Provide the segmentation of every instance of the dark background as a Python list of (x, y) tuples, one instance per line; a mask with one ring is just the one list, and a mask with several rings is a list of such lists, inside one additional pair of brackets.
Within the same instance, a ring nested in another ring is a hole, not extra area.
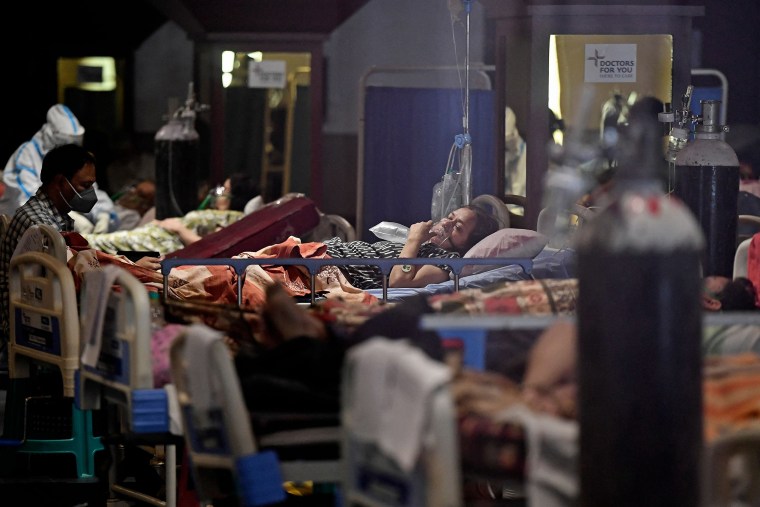
[[(18, 145), (31, 137), (44, 123), (47, 109), (57, 101), (57, 61), (59, 57), (110, 56), (124, 60), (126, 67), (123, 128), (128, 135), (133, 129), (133, 104), (131, 76), (134, 52), (146, 38), (172, 17), (183, 27), (183, 5), (205, 4), (191, 0), (180, 1), (120, 0), (108, 1), (82, 0), (74, 2), (35, 3), (25, 2), (13, 8), (17, 13), (5, 19), (7, 25), (1, 36), (4, 58), (2, 81), (4, 120), (0, 124), (0, 160), (3, 164)], [(726, 75), (729, 83), (728, 125), (760, 124), (760, 3), (756, 0), (705, 0), (679, 3), (705, 6), (705, 16), (693, 19), (697, 42), (692, 66), (718, 69)], [(271, 2), (259, 0), (244, 2), (228, 0), (213, 2), (214, 30), (224, 29), (225, 20), (229, 20), (231, 30), (246, 30), (291, 31), (296, 35), (303, 27), (293, 20), (302, 16), (290, 16), (285, 20), (274, 11), (268, 18), (249, 15), (257, 7)], [(309, 13), (307, 21), (323, 30), (335, 26), (364, 4), (367, 0), (318, 0), (321, 8)], [(112, 151), (113, 138), (98, 138), (86, 118), (79, 118), (92, 135), (86, 135), (86, 142), (97, 144), (99, 163), (107, 164), (115, 155)], [(252, 20), (250, 26), (240, 22), (247, 16)], [(679, 97), (685, 90), (673, 90), (673, 97)], [(289, 0), (291, 8), (301, 4), (296, 0)], [(202, 31), (188, 37), (203, 37)], [(542, 3), (558, 4), (567, 2), (555, 1)]]

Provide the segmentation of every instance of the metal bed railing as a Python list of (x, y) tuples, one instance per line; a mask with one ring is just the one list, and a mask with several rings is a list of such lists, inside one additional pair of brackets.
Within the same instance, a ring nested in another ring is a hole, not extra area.
[[(467, 266), (496, 266), (519, 265), (526, 274), (531, 274), (533, 267), (533, 261), (529, 258), (406, 258), (384, 259), (348, 258), (339, 259), (267, 258), (243, 258), (239, 259), (229, 258), (189, 259), (174, 258), (162, 260), (161, 265), (161, 272), (163, 276), (163, 287), (164, 301), (168, 299), (169, 289), (169, 276), (173, 267), (193, 265), (223, 265), (230, 266), (238, 276), (237, 281), (237, 303), (239, 308), (242, 304), (242, 288), (245, 280), (246, 268), (253, 265), (301, 266), (307, 268), (310, 278), (310, 286), (314, 287), (317, 274), (324, 266), (366, 265), (378, 267), (383, 275), (382, 294), (382, 301), (386, 303), (388, 294), (388, 281), (390, 273), (394, 265), (426, 265), (449, 266), (453, 273), (454, 290), (458, 292), (461, 272)], [(316, 295), (312, 289), (310, 297), (310, 303), (315, 305)]]

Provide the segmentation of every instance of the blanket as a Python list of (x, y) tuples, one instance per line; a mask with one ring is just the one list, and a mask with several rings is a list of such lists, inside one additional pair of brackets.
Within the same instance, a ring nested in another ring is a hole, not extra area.
[(578, 296), (577, 279), (542, 279), (499, 282), (483, 288), (462, 290), (456, 293), (431, 296), (428, 301), (435, 311), (441, 313), (480, 314), (570, 315), (574, 314)]
[[(329, 266), (322, 269), (315, 278), (315, 287), (310, 287), (310, 275), (304, 267), (298, 266), (256, 265), (247, 268), (242, 291), (242, 308), (255, 309), (264, 303), (266, 286), (273, 283), (281, 283), (291, 296), (307, 296), (312, 290), (324, 294), (326, 298), (368, 304), (377, 303), (377, 298), (353, 286), (337, 267)], [(190, 265), (175, 267), (168, 277), (169, 297), (181, 301), (233, 306), (237, 304), (237, 274), (231, 266), (215, 265), (203, 266)], [(85, 247), (79, 247), (69, 261), (69, 266), (75, 276), (75, 285), (79, 288), (85, 272), (108, 265), (118, 265), (129, 272), (142, 282), (160, 291), (164, 288), (162, 273), (138, 266), (124, 256), (111, 254)], [(244, 252), (234, 258), (328, 258), (325, 244), (319, 242), (303, 243), (296, 237), (290, 237), (284, 242), (269, 246), (255, 252)]]
[[(326, 297), (369, 304), (378, 299), (351, 285), (338, 268), (326, 267), (317, 274), (314, 287), (310, 287), (310, 277), (308, 271), (302, 266), (253, 265), (247, 267), (242, 292), (242, 307), (248, 309), (257, 307), (264, 303), (266, 286), (273, 283), (280, 283), (291, 296), (306, 296), (312, 292), (324, 293)], [(237, 304), (237, 274), (230, 266), (181, 266), (174, 269), (169, 279), (171, 297), (184, 301), (201, 301), (232, 305)], [(266, 247), (256, 252), (244, 252), (232, 258), (238, 259), (253, 258), (330, 258), (326, 253), (326, 245), (318, 242), (308, 243), (301, 243), (298, 238), (290, 237), (286, 241)]]

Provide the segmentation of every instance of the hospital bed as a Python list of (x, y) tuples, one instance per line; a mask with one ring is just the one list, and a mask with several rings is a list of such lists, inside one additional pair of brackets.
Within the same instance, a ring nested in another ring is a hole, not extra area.
[[(171, 363), (172, 377), (177, 390), (185, 431), (186, 446), (197, 496), (204, 504), (218, 502), (246, 507), (278, 503), (286, 500), (285, 481), (299, 483), (308, 481), (340, 487), (342, 470), (339, 458), (319, 458), (297, 451), (309, 445), (331, 443), (338, 447), (340, 440), (337, 426), (286, 430), (264, 434), (254, 432), (255, 414), (249, 415), (243, 396), (238, 375), (222, 333), (196, 322), (174, 341), (171, 347)], [(280, 418), (290, 418), (292, 423), (295, 416), (286, 414)]]
[(76, 305), (69, 304), (77, 299), (72, 275), (65, 263), (55, 257), (36, 251), (15, 254), (10, 263), (9, 281), (10, 314), (9, 375), (10, 381), (5, 415), (4, 436), (6, 440), (16, 439), (16, 455), (44, 457), (47, 461), (57, 456), (72, 456), (75, 462), (75, 477), (81, 479), (94, 479), (96, 474), (95, 457), (104, 448), (99, 436), (95, 435), (92, 412), (80, 408), (75, 402), (76, 380), (79, 364), (79, 322)]
[[(77, 315), (79, 298), (72, 273), (66, 264), (67, 248), (63, 236), (51, 226), (36, 225), (29, 228), (20, 240), (12, 261), (12, 307), (18, 308), (13, 314), (12, 324), (14, 331), (10, 354), (11, 378), (27, 378), (39, 362), (57, 365), (61, 372), (65, 398), (74, 400), (71, 408), (74, 433), (67, 443), (58, 443), (56, 448), (50, 439), (40, 439), (35, 443), (27, 440), (28, 433), (21, 435), (20, 453), (31, 449), (40, 454), (54, 452), (74, 454), (77, 461), (77, 474), (82, 477), (94, 477), (93, 453), (104, 449), (102, 438), (106, 438), (114, 451), (118, 437), (130, 434), (152, 435), (148, 443), (166, 447), (166, 499), (153, 498), (132, 490), (132, 496), (150, 504), (171, 507), (176, 505), (176, 470), (174, 445), (166, 435), (169, 431), (168, 394), (164, 389), (154, 390), (151, 368), (150, 327), (146, 287), (125, 271), (115, 266), (106, 266), (103, 271), (113, 275), (102, 279), (103, 285), (95, 297), (87, 296), (95, 283), (84, 284), (83, 292), (86, 302), (81, 307), (82, 315)], [(131, 490), (114, 483), (118, 452), (113, 452), (113, 468), (108, 477), (112, 490), (129, 494)], [(80, 339), (88, 330), (87, 355), (80, 358)], [(105, 418), (107, 405), (122, 407), (122, 414), (108, 413), (113, 419)], [(93, 435), (92, 414), (98, 414), (100, 423), (98, 436)], [(92, 322), (96, 316), (104, 323), (102, 331), (93, 332)], [(112, 293), (111, 287), (115, 282), (122, 290)], [(21, 299), (13, 300), (17, 290), (21, 290)], [(52, 419), (55, 413), (46, 413), (45, 417)], [(103, 302), (100, 313), (94, 310)], [(26, 432), (29, 420), (20, 431)], [(18, 426), (10, 424), (11, 433)]]
[(345, 499), (348, 505), (370, 507), (463, 507), (462, 480), (456, 414), (450, 390), (451, 372), (445, 365), (429, 358), (419, 349), (402, 340), (391, 340), (379, 336), (355, 346), (348, 352), (343, 375), (341, 422), (343, 430), (343, 447)]
[[(173, 384), (156, 385), (153, 373), (151, 312), (146, 287), (128, 272), (115, 266), (105, 266), (102, 271), (89, 273), (85, 276), (81, 292), (82, 347), (79, 378), (79, 403), (83, 408), (93, 410), (108, 410), (106, 441), (109, 445), (112, 459), (109, 481), (112, 502), (125, 497), (161, 507), (175, 507), (177, 503), (177, 446), (182, 443), (182, 428)], [(144, 485), (128, 482), (120, 477), (130, 477), (131, 471), (124, 471), (120, 458), (128, 447), (144, 446), (154, 452), (154, 459), (164, 460), (164, 494), (148, 492)]]

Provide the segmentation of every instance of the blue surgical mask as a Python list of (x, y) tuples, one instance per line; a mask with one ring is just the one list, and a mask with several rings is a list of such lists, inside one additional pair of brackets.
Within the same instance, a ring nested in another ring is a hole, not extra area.
[(91, 211), (98, 199), (94, 186), (91, 186), (80, 194), (73, 186), (68, 179), (65, 179), (76, 195), (74, 197), (70, 202), (66, 200), (61, 192), (61, 196), (70, 208), (74, 211), (81, 213), (87, 213)]

